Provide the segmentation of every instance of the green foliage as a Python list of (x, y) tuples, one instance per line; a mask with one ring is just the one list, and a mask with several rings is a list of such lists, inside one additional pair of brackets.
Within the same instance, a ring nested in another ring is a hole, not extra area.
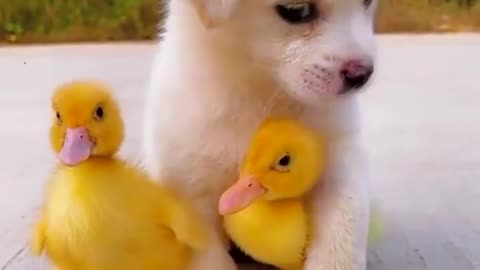
[(476, 31), (480, 31), (480, 0), (380, 0), (377, 15), (376, 28), (378, 32), (453, 32)]
[(0, 0), (0, 41), (17, 41), (21, 42), (38, 41), (52, 42), (59, 41), (115, 40), (150, 39), (154, 37), (157, 31), (158, 22), (162, 15), (162, 6), (158, 0)]
[[(164, 18), (165, 12), (162, 0), (0, 0), (0, 42), (17, 42), (21, 43), (97, 41), (128, 40), (149, 40), (156, 36), (160, 20)], [(437, 31), (463, 31), (480, 30), (480, 0), (380, 0), (376, 27), (378, 32), (414, 32)]]

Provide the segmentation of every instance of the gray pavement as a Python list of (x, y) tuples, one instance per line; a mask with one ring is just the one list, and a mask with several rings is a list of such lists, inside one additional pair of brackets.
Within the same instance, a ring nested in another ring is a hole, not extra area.
[[(374, 86), (362, 95), (365, 135), (370, 151), (374, 197), (383, 209), (386, 221), (386, 233), (382, 241), (370, 249), (369, 256), (369, 270), (480, 270), (480, 35), (458, 35), (454, 36), (379, 36), (379, 61)], [(153, 49), (151, 44), (98, 45), (0, 48), (0, 270), (39, 270), (48, 269), (44, 261), (29, 257), (26, 240), (41, 199), (45, 181), (54, 161), (48, 146), (47, 128), (50, 120), (49, 101), (51, 90), (59, 83), (72, 79), (83, 78), (102, 79), (116, 88), (128, 126), (127, 138), (122, 154), (131, 158), (139, 158), (140, 148), (143, 100)]]

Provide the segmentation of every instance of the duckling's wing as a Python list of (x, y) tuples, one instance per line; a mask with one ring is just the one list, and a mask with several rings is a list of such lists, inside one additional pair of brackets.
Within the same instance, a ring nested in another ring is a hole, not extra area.
[(161, 206), (159, 209), (159, 214), (163, 219), (166, 226), (173, 230), (178, 240), (194, 249), (201, 249), (207, 244), (206, 227), (199, 216), (190, 203), (173, 192), (164, 189), (161, 198)]

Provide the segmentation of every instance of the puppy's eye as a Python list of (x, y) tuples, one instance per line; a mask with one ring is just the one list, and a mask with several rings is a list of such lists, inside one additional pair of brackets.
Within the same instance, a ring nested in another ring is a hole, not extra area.
[(290, 169), (291, 161), (291, 155), (288, 153), (285, 154), (281, 156), (273, 167), (276, 170), (280, 172), (285, 172), (289, 170)]
[(95, 119), (100, 120), (102, 120), (104, 116), (104, 109), (100, 106), (96, 108), (95, 111)]
[(368, 8), (371, 4), (373, 0), (363, 0), (363, 4), (365, 8)]
[(318, 18), (319, 14), (317, 7), (314, 3), (294, 3), (290, 4), (278, 5), (275, 8), (278, 15), (280, 17), (288, 23), (293, 24), (300, 24), (309, 23), (313, 21)]

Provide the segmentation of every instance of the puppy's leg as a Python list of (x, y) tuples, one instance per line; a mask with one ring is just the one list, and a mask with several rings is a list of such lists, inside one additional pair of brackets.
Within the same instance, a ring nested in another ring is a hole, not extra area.
[(328, 165), (325, 184), (318, 187), (313, 194), (313, 210), (314, 224), (313, 233), (305, 265), (305, 270), (366, 270), (366, 260), (369, 214), (369, 186), (364, 153), (360, 147), (349, 140), (334, 143), (330, 160)]
[(199, 208), (204, 219), (208, 225), (209, 230), (208, 235), (208, 243), (206, 248), (196, 251), (191, 265), (188, 270), (211, 270), (215, 269), (222, 270), (236, 270), (237, 267), (228, 250), (228, 243), (227, 238), (223, 230), (223, 225), (219, 216), (216, 211), (216, 204), (211, 202), (211, 198), (197, 198), (194, 203)]
[(227, 250), (223, 244), (220, 240), (213, 240), (207, 249), (198, 252), (195, 256), (192, 263), (191, 267), (189, 267), (189, 270), (210, 270), (214, 269), (223, 270), (236, 270), (237, 268), (235, 263), (229, 254)]

